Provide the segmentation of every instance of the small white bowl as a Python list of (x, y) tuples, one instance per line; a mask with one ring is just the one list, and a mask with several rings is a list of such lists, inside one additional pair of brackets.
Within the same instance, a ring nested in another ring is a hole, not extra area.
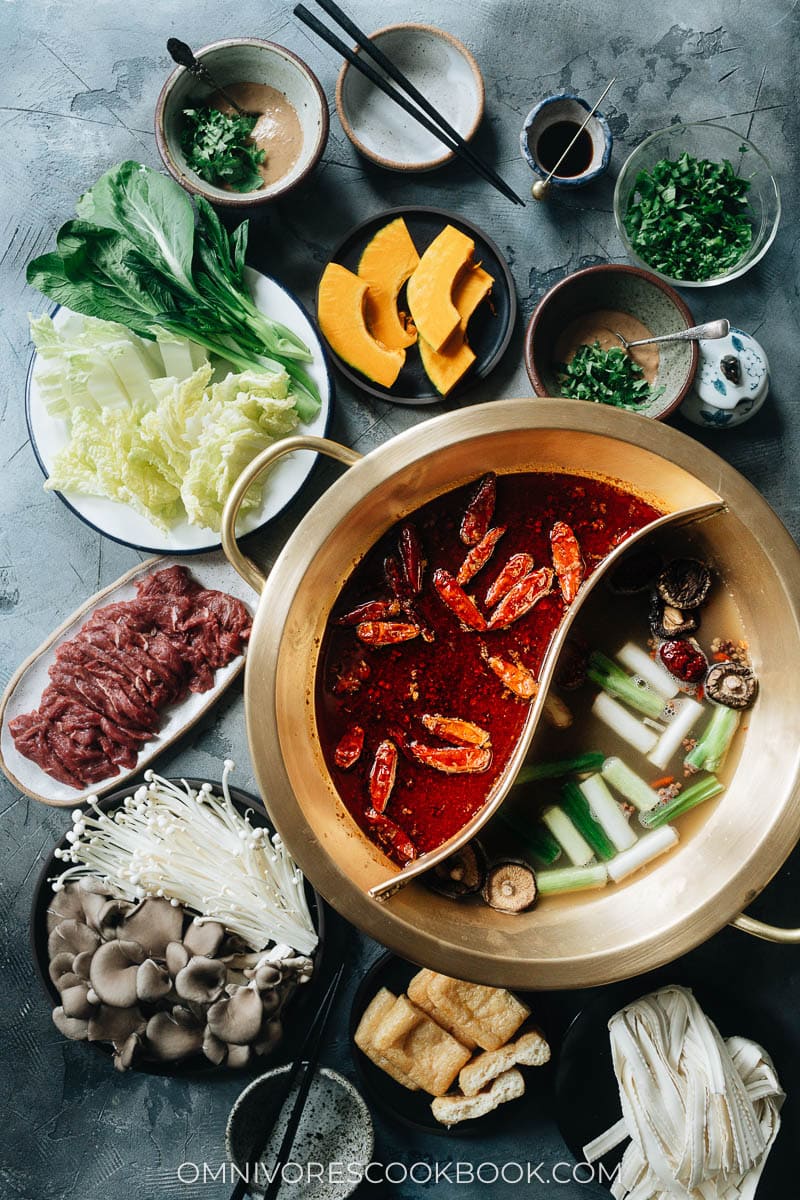
[[(463, 44), (449, 33), (427, 24), (400, 23), (377, 30), (370, 37), (448, 122), (469, 142), (476, 131), (484, 113), (485, 91), (482, 75), (475, 58)], [(346, 61), (338, 77), (336, 88), (336, 107), (344, 131), (359, 152), (380, 166), (402, 172), (431, 170), (451, 160), (455, 155)], [(392, 86), (402, 91), (393, 81), (388, 80)]]
[(196, 58), (204, 64), (222, 87), (245, 82), (266, 84), (280, 91), (297, 112), (303, 135), (302, 149), (295, 165), (285, 176), (255, 191), (240, 193), (217, 187), (202, 179), (188, 166), (180, 144), (183, 110), (212, 95), (215, 89), (192, 75), (185, 67), (177, 67), (167, 79), (158, 98), (155, 114), (155, 134), (160, 155), (168, 171), (185, 189), (218, 205), (246, 209), (270, 201), (288, 192), (304, 180), (320, 159), (328, 138), (329, 118), (326, 98), (317, 77), (301, 59), (283, 46), (257, 38), (239, 38), (213, 43), (196, 52)]

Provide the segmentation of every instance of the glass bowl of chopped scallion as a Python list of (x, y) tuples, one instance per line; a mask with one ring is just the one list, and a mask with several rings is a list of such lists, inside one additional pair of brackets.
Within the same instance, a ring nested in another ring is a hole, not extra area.
[(710, 123), (677, 124), (650, 135), (630, 154), (617, 179), (614, 197), (614, 213), (618, 231), (629, 256), (670, 284), (686, 287), (711, 287), (741, 276), (763, 257), (775, 238), (781, 213), (780, 192), (768, 161), (753, 144), (734, 130)]

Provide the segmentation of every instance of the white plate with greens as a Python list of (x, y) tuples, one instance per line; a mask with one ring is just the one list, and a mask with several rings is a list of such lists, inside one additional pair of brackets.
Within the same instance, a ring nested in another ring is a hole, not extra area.
[[(119, 501), (70, 491), (57, 491), (57, 495), (83, 522), (115, 541), (149, 552), (165, 554), (193, 554), (211, 551), (221, 545), (219, 535), (205, 526), (192, 524), (184, 517), (165, 529), (160, 528), (144, 514)], [(293, 432), (324, 435), (329, 421), (333, 391), (331, 377), (319, 336), (299, 301), (276, 280), (247, 268), (247, 276), (256, 306), (272, 318), (288, 326), (303, 339), (313, 354), (313, 360), (304, 366), (320, 391), (321, 407), (313, 421), (299, 423)], [(277, 462), (266, 481), (261, 502), (241, 516), (237, 527), (241, 536), (251, 533), (276, 516), (299, 491), (312, 469), (316, 455), (306, 451), (299, 451)], [(32, 447), (45, 476), (50, 477), (56, 457), (69, 441), (69, 428), (66, 420), (51, 416), (45, 406), (42, 389), (36, 377), (37, 356), (34, 352), (26, 383), (26, 412)], [(61, 306), (53, 315), (53, 325), (61, 331), (75, 314)]]

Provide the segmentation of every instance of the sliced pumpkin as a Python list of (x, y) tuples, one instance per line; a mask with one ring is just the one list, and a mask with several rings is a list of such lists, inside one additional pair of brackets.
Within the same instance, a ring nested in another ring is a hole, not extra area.
[(399, 217), (383, 226), (365, 247), (358, 266), (358, 275), (369, 284), (365, 310), (368, 329), (388, 350), (401, 350), (415, 343), (417, 337), (416, 328), (398, 311), (398, 298), (400, 291), (419, 263), (420, 259), (404, 219)]
[(461, 276), (472, 263), (475, 247), (473, 240), (451, 225), (447, 225), (425, 250), (416, 269), (408, 280), (407, 293), (410, 310), (420, 337), (425, 339), (434, 351), (440, 351), (459, 325), (460, 317), (453, 301), (454, 288)]
[(494, 280), (492, 276), (479, 265), (474, 265), (461, 278), (454, 289), (453, 300), (459, 315), (459, 326), (441, 351), (434, 351), (422, 337), (419, 342), (420, 356), (427, 375), (438, 392), (444, 396), (450, 392), (473, 364), (476, 357), (466, 338), (467, 327), (470, 319), (479, 305), (490, 293)]
[(405, 361), (405, 351), (388, 349), (368, 331), (365, 315), (365, 306), (368, 287), (367, 282), (337, 262), (331, 262), (326, 267), (321, 278), (318, 292), (317, 315), (322, 332), (333, 351), (344, 361), (371, 380), (388, 388), (393, 385)]

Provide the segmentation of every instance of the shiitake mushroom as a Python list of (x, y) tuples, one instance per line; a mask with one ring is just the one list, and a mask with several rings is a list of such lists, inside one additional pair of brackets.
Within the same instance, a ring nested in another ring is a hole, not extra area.
[(458, 899), (475, 894), (482, 889), (486, 876), (487, 863), (485, 851), (478, 839), (472, 839), (459, 850), (435, 866), (425, 877), (425, 881), (432, 890), (450, 899)]
[(710, 568), (701, 560), (689, 558), (671, 560), (659, 574), (656, 584), (657, 591), (664, 603), (682, 612), (700, 607), (706, 599), (711, 586), (712, 577)]
[(520, 859), (507, 859), (493, 863), (487, 872), (482, 892), (483, 898), (488, 905), (496, 910), (508, 913), (520, 913), (528, 910), (535, 904), (538, 897), (538, 888), (535, 874), (530, 865)]
[(709, 698), (724, 706), (736, 709), (744, 709), (752, 703), (756, 695), (758, 687), (757, 678), (748, 666), (730, 661), (724, 661), (713, 664), (708, 671), (705, 680), (705, 691)]
[(648, 614), (648, 620), (651, 631), (658, 639), (671, 640), (684, 637), (695, 632), (699, 626), (699, 615), (697, 611), (684, 612), (670, 605), (665, 604), (658, 593), (654, 592), (651, 597)]

